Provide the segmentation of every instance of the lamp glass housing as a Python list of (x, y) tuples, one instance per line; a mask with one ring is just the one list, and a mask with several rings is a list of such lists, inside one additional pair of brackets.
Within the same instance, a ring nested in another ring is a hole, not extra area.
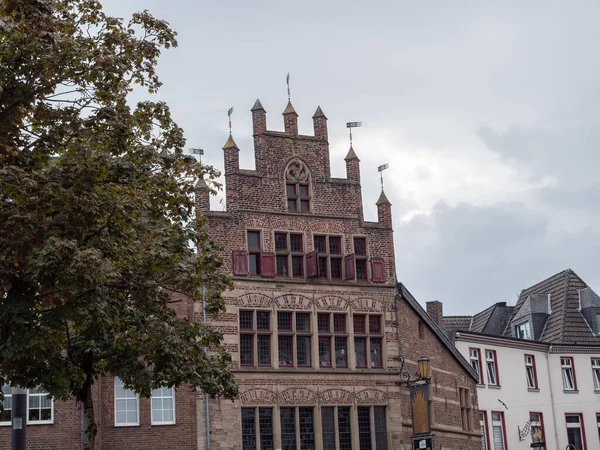
[(430, 370), (430, 359), (426, 356), (422, 356), (418, 359), (418, 363), (419, 371), (420, 373), (422, 378), (429, 378), (430, 374), (429, 372)]

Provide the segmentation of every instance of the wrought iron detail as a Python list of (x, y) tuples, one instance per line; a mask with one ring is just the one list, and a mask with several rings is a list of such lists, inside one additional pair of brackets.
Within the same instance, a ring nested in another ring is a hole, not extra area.
[(397, 356), (393, 359), (401, 362), (399, 373), (400, 380), (396, 381), (396, 385), (408, 385), (422, 381), (429, 381), (431, 377), (423, 377), (418, 369), (413, 373), (411, 373), (411, 370), (405, 358), (401, 356)]
[(524, 441), (529, 434), (530, 434), (531, 428), (531, 420), (528, 420), (524, 427), (521, 429), (518, 425), (518, 431), (519, 441)]

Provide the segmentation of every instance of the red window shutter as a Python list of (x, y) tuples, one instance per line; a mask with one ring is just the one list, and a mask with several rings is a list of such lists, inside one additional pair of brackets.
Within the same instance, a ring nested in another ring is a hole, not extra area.
[(350, 280), (355, 278), (355, 255), (353, 254), (349, 254), (344, 257), (345, 274), (344, 279), (346, 280)]
[(248, 252), (245, 250), (233, 250), (233, 274), (236, 275), (244, 275), (242, 276), (248, 275), (249, 271), (248, 270)]
[(317, 251), (313, 251), (306, 254), (307, 277), (309, 278), (318, 276), (317, 265)]
[(261, 252), (260, 257), (260, 268), (262, 277), (275, 277), (276, 273), (275, 268), (275, 253), (271, 252)]
[(371, 267), (372, 281), (377, 283), (381, 283), (385, 282), (384, 266), (384, 262), (383, 258), (371, 258)]

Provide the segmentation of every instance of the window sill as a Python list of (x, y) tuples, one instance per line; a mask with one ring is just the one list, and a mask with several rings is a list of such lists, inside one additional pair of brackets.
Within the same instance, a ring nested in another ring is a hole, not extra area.
[(540, 392), (540, 389), (538, 388), (528, 388), (528, 392)]
[(486, 386), (486, 384), (484, 383), (480, 383), (476, 384), (476, 387), (481, 388), (485, 388)]
[(141, 427), (140, 426), (139, 422), (138, 424), (114, 424), (114, 427), (117, 428), (137, 427)]
[(151, 423), (151, 426), (172, 426), (176, 425), (176, 422), (166, 422), (162, 423), (159, 422), (155, 423)]
[[(26, 426), (39, 426), (48, 425), (52, 425), (55, 423), (52, 421), (45, 421), (41, 422), (27, 422)], [(10, 422), (1, 422), (0, 425), (0, 427), (8, 427), (12, 425), (12, 423)]]
[(502, 386), (500, 385), (492, 385), (488, 384), (487, 387), (493, 389), (501, 389)]
[(563, 393), (568, 394), (577, 394), (580, 392), (577, 390), (563, 390)]
[(600, 390), (594, 390), (595, 395), (596, 394), (600, 394)]

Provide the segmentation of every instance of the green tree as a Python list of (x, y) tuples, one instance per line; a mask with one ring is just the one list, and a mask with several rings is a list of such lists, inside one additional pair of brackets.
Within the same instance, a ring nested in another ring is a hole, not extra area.
[(161, 50), (176, 45), (175, 34), (166, 23), (145, 12), (134, 14), (128, 24), (104, 13), (99, 2), (92, 0), (0, 0), (0, 381), (31, 388), (40, 386), (57, 399), (74, 398), (82, 404), (86, 421), (85, 449), (93, 449), (96, 431), (91, 387), (100, 376), (117, 376), (142, 396), (149, 396), (153, 387), (189, 384), (214, 396), (231, 398), (237, 394), (234, 378), (227, 368), (231, 357), (220, 347), (221, 335), (192, 320), (179, 320), (170, 305), (174, 293), (184, 293), (196, 302), (201, 299), (203, 285), (207, 290), (207, 312), (212, 314), (224, 310), (221, 294), (230, 284), (222, 272), (218, 247), (209, 238), (203, 224), (193, 218), (194, 181), (201, 177), (213, 182), (218, 173), (184, 154), (184, 133), (174, 122), (165, 103), (146, 101), (131, 106), (127, 98), (135, 87), (155, 94), (160, 86), (155, 69)]

